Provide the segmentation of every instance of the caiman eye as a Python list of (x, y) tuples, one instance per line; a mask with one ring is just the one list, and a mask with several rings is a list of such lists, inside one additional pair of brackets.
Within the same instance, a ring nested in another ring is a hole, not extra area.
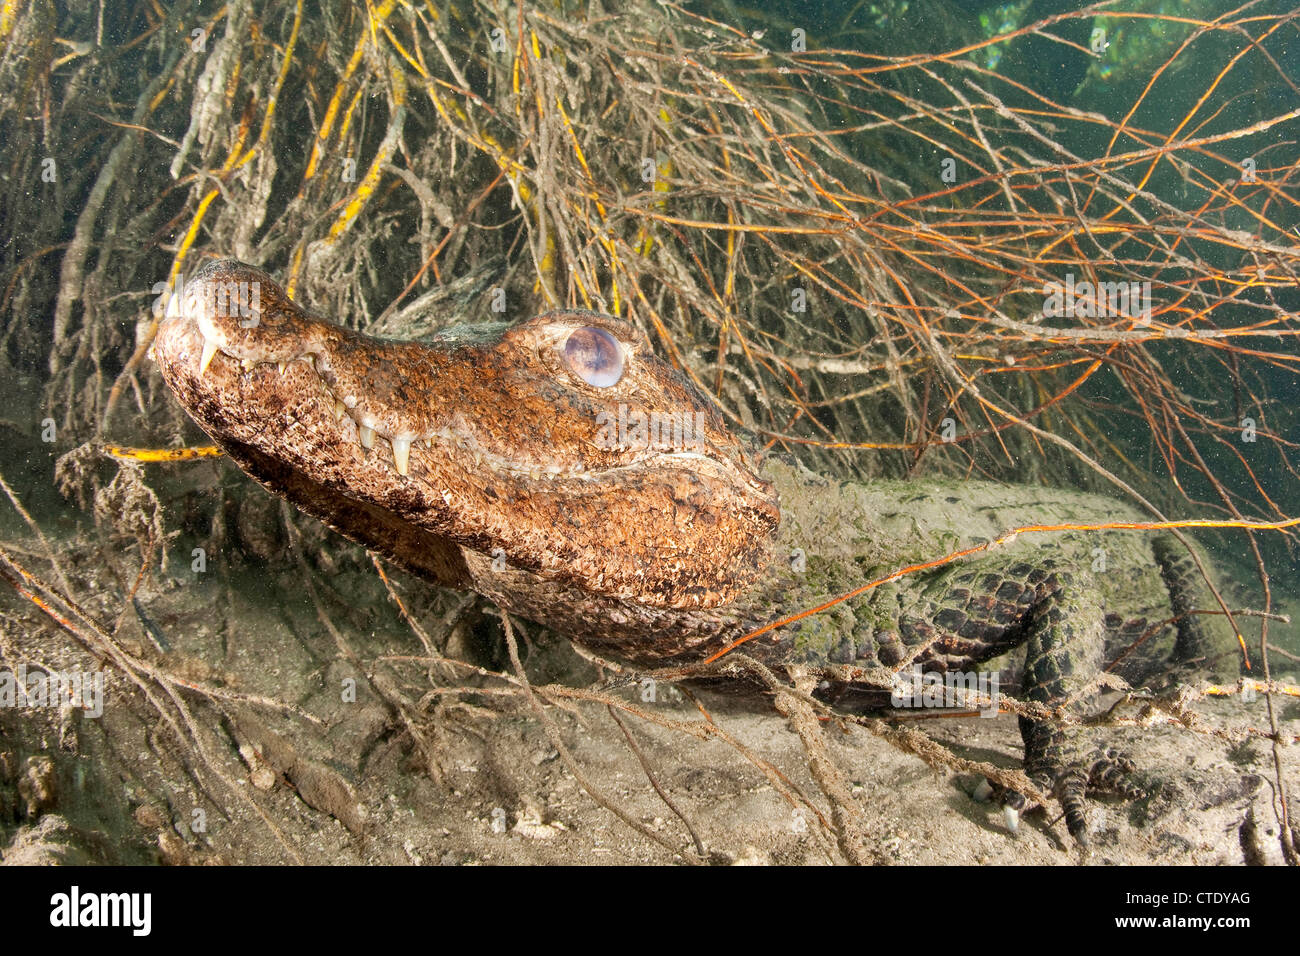
[(565, 359), (571, 371), (588, 384), (600, 388), (611, 387), (619, 382), (623, 373), (623, 350), (617, 340), (608, 332), (600, 328), (588, 326), (576, 330), (569, 335), (564, 347)]

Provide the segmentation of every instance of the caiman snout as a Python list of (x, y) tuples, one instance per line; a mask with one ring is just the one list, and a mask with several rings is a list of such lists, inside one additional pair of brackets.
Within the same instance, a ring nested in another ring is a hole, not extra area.
[[(267, 273), (232, 259), (206, 264), (191, 280), (159, 330), (153, 350), (164, 378), (193, 417), (249, 474), (351, 537), (417, 571), (421, 562), (402, 552), (429, 535), (588, 590), (657, 606), (700, 607), (724, 603), (757, 575), (780, 517), (774, 496), (717, 410), (680, 372), (654, 355), (644, 336), (630, 322), (588, 311), (553, 311), (515, 324), (493, 323), (452, 328), (425, 342), (385, 342), (335, 324), (301, 309)], [(420, 531), (396, 543), (384, 540), (398, 525)]]

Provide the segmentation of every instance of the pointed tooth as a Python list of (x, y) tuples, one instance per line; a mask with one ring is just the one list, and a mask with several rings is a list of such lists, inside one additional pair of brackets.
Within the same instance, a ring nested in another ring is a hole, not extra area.
[(403, 476), (407, 476), (409, 464), (409, 454), (411, 443), (410, 439), (403, 439), (393, 438), (391, 443), (395, 466), (398, 473)]
[(279, 374), (283, 375), (286, 367), (286, 363), (280, 360), (277, 364)]
[(369, 449), (373, 447), (375, 435), (374, 429), (364, 425), (359, 425), (359, 432), (360, 442), (364, 448)]
[(213, 358), (219, 350), (218, 346), (214, 343), (205, 339), (202, 351), (199, 373), (200, 377), (205, 373)]
[(1014, 835), (1018, 835), (1020, 814), (1015, 808), (1008, 806), (1003, 806), (1004, 821), (1009, 831)]
[(340, 421), (346, 412), (346, 407), (342, 401), (335, 400), (334, 405), (334, 413), (336, 421)]

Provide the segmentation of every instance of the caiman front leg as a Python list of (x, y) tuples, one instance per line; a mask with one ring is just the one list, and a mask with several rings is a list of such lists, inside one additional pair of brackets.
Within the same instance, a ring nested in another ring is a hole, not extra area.
[[(1093, 591), (1068, 572), (1054, 569), (1039, 585), (1025, 623), (1025, 663), (1022, 698), (1053, 709), (1090, 697), (1089, 681), (1101, 670), (1104, 645), (1102, 611)], [(1042, 791), (1055, 795), (1061, 803), (1070, 835), (1083, 846), (1088, 846), (1088, 829), (1083, 806), (1089, 793), (1111, 792), (1132, 799), (1146, 794), (1126, 778), (1134, 768), (1130, 760), (1112, 750), (1098, 750), (1081, 757), (1073, 739), (1078, 736), (1050, 721), (1032, 719), (1022, 715), (1018, 720), (1025, 749), (1024, 770)], [(1004, 806), (1017, 811), (1026, 807), (1026, 797), (1014, 791), (1002, 791), (999, 796)]]

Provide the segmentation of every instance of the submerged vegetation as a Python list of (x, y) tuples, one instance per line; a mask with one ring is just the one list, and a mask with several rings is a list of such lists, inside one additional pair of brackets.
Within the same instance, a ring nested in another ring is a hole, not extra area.
[[(7, 376), (33, 383), (31, 419), (8, 424), (29, 437), (53, 428), (63, 490), (89, 504), (150, 574), (179, 528), (218, 545), (229, 536), (220, 505), (172, 514), (168, 490), (131, 453), (103, 454), (112, 442), (173, 448), (197, 437), (147, 359), (168, 296), (210, 255), (234, 256), (280, 276), (295, 298), (370, 333), (409, 338), (458, 322), (521, 318), (549, 307), (583, 307), (630, 317), (736, 424), (839, 476), (951, 474), (1084, 487), (1128, 499), (1159, 520), (1188, 517), (1277, 528), (1220, 530), (1216, 543), (1258, 581), (1258, 616), (1240, 622), (1258, 677), (1267, 681), (1269, 654), (1295, 656), (1269, 634), (1274, 579), (1296, 586), (1297, 400), (1300, 390), (1299, 12), (1278, 3), (1110, 2), (1079, 9), (1047, 1), (967, 6), (939, 0), (823, 3), (815, 20), (794, 0), (760, 13), (729, 2), (493, 3), (488, 0), (173, 4), (36, 0), (0, 14), (0, 138), (6, 145), (0, 195), (0, 313)], [(1281, 839), (1294, 862), (1279, 768)]]

